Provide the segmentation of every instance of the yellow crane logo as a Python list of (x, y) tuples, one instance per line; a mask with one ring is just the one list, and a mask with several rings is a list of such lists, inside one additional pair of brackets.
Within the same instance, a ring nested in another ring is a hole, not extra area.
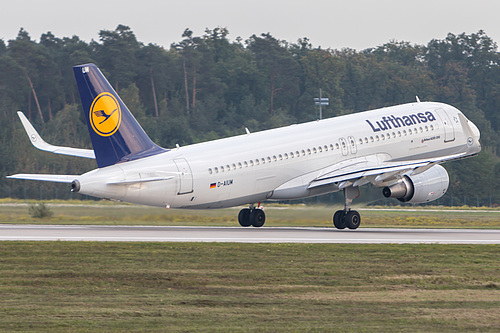
[(98, 95), (94, 100), (90, 108), (89, 121), (94, 131), (101, 136), (112, 136), (118, 129), (121, 122), (121, 108), (115, 96), (107, 92), (105, 92)]

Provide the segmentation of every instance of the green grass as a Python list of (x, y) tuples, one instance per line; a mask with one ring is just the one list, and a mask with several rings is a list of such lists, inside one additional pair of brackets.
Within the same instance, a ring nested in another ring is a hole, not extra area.
[[(29, 213), (29, 205), (21, 202), (6, 202), (0, 203), (0, 223), (70, 224), (154, 225), (227, 226), (238, 226), (237, 217), (240, 207), (217, 210), (170, 210), (159, 208), (116, 203), (107, 201), (67, 202), (56, 202), (46, 201), (47, 205), (54, 214), (51, 218), (40, 219), (31, 217)], [(452, 210), (440, 207), (432, 207), (432, 211), (422, 208), (411, 211), (402, 211), (391, 209), (366, 210), (362, 207), (355, 207), (362, 215), (362, 227), (449, 228), (500, 228), (500, 210), (466, 209)], [(266, 226), (332, 227), (332, 218), (333, 212), (342, 207), (336, 206), (271, 205), (265, 207), (266, 215)]]
[(499, 247), (495, 245), (355, 245), (339, 244), (247, 244), (44, 242), (0, 242), (0, 331), (7, 331), (223, 331), (274, 331), (399, 332), (497, 332), (500, 325), (500, 276)]

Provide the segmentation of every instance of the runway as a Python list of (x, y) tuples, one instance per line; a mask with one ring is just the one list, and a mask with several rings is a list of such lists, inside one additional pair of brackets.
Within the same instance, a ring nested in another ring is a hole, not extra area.
[(0, 228), (0, 241), (121, 241), (144, 242), (227, 242), (250, 243), (365, 243), (382, 244), (386, 243), (409, 244), (431, 243), (448, 244), (500, 244), (500, 230), (468, 229), (407, 229), (385, 228), (360, 228), (356, 230), (339, 230), (332, 228), (306, 228), (268, 227), (258, 228), (224, 227), (141, 226), (103, 226), (81, 225), (24, 225), (2, 224)]

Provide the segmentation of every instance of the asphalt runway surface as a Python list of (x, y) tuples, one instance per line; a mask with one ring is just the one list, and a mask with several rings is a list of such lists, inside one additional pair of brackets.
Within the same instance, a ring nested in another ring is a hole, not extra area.
[(0, 228), (0, 241), (122, 241), (145, 242), (228, 242), (251, 243), (378, 243), (416, 244), (423, 243), (456, 244), (500, 244), (500, 230), (470, 229), (408, 229), (386, 228), (360, 228), (356, 230), (339, 230), (332, 228), (270, 227), (254, 228), (232, 227), (193, 227), (171, 226), (103, 226), (81, 225), (24, 225), (2, 224)]

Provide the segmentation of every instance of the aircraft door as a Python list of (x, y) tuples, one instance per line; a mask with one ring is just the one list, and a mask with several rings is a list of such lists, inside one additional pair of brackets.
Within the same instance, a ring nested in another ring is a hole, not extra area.
[(180, 183), (179, 190), (177, 194), (180, 195), (189, 193), (193, 192), (193, 177), (191, 169), (186, 159), (182, 158), (174, 160), (179, 173), (179, 179)]
[(344, 138), (340, 138), (339, 140), (341, 151), (343, 156), (346, 156), (348, 153), (348, 147), (347, 140)]
[(455, 140), (455, 135), (453, 122), (451, 120), (447, 112), (443, 109), (437, 109), (436, 112), (441, 119), (441, 123), (443, 124), (444, 129), (444, 133), (445, 139), (444, 137), (444, 142), (450, 142)]
[(357, 149), (356, 142), (353, 136), (351, 136), (347, 137), (349, 145), (351, 154), (355, 154), (357, 153)]

